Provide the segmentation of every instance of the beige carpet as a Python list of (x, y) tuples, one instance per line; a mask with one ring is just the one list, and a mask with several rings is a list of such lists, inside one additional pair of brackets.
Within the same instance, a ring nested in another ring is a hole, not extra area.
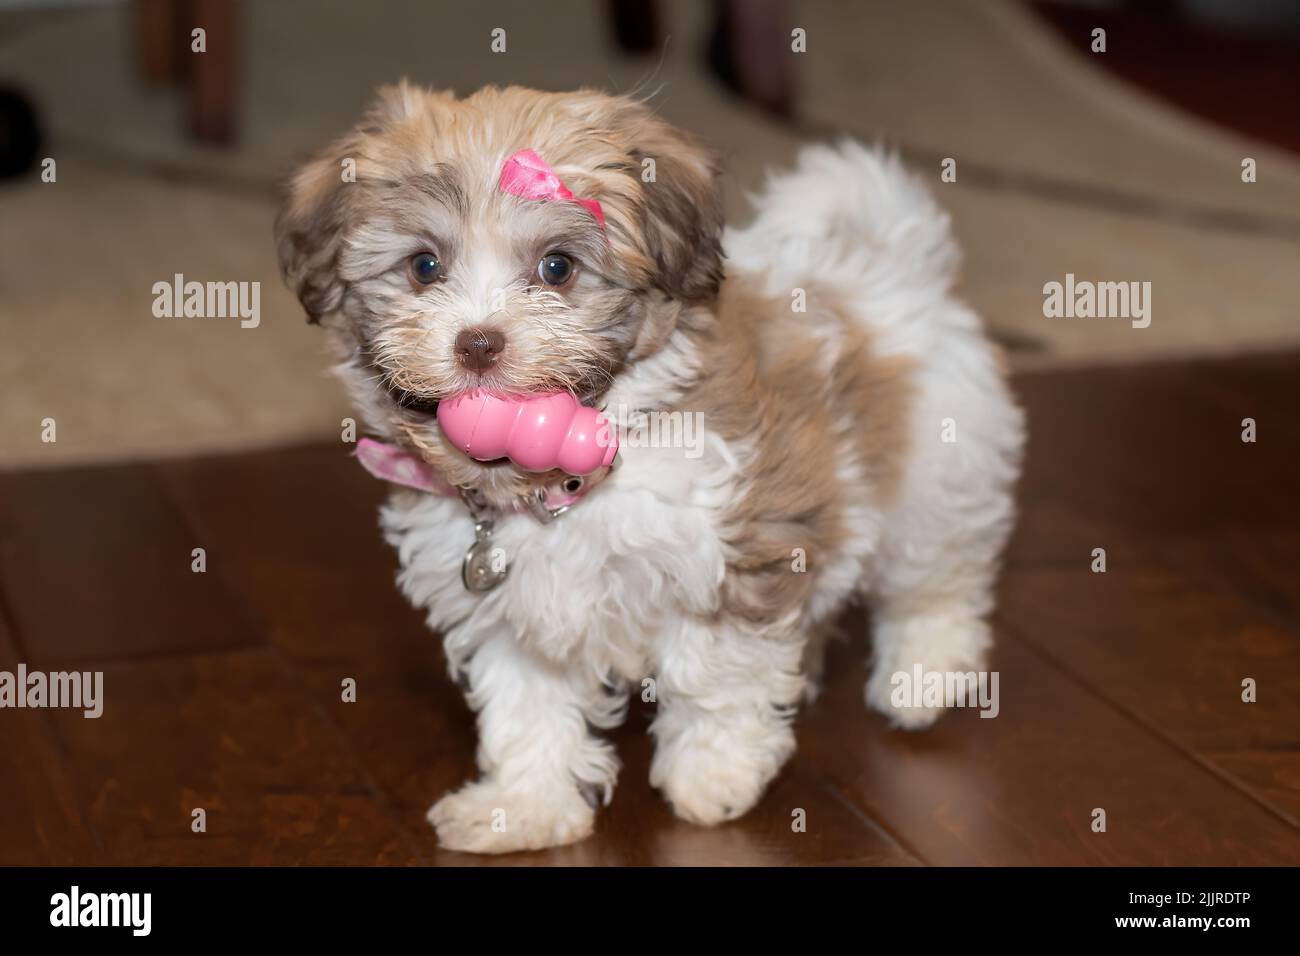
[[(727, 156), (729, 213), (744, 216), (744, 192), (793, 155), (801, 138), (721, 94), (699, 66), (704, 4), (669, 3), (672, 38), (664, 59), (622, 59), (607, 41), (603, 2), (574, 3), (590, 15), (561, 18), (543, 4), (451, 4), (455, 15), (438, 16), (427, 3), (387, 1), (360, 4), (279, 0), (245, 4), (246, 70), (241, 144), (231, 151), (200, 148), (184, 139), (181, 103), (175, 92), (139, 89), (131, 69), (128, 9), (116, 6), (71, 10), (48, 20), (27, 15), (15, 36), (0, 30), (0, 79), (19, 82), (38, 100), (59, 162), (58, 182), (0, 186), (0, 465), (68, 462), (237, 448), (336, 435), (347, 404), (326, 375), (320, 339), (279, 284), (270, 237), (275, 184), (296, 159), (351, 122), (375, 85), (402, 76), (464, 91), (488, 82), (517, 82), (557, 89), (585, 84), (626, 91), (648, 76), (663, 115), (713, 140)], [(895, 143), (933, 183), (968, 253), (962, 289), (1022, 365), (1128, 360), (1275, 348), (1300, 344), (1300, 165), (1261, 144), (1243, 142), (1137, 95), (1078, 58), (1016, 7), (1004, 3), (906, 2), (892, 4), (795, 3), (810, 48), (800, 58), (802, 128), (809, 134), (839, 129)], [(1041, 286), (1070, 272), (1082, 278), (1152, 282), (1152, 327), (1138, 330), (1118, 321), (1044, 319)], [(155, 319), (151, 286), (177, 272), (196, 279), (261, 281), (261, 327), (242, 330), (234, 319)], [(1240, 183), (1240, 158), (1249, 154), (1260, 162), (1260, 182)], [(958, 158), (958, 183), (938, 183), (938, 159)], [(507, 29), (507, 53), (490, 54), (486, 38), (496, 25)], [(41, 443), (41, 420), (58, 421), (57, 443)]]

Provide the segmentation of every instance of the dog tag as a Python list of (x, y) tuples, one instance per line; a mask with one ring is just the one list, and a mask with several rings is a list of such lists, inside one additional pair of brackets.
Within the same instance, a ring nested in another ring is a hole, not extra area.
[(481, 593), (491, 591), (507, 578), (508, 569), (503, 552), (493, 546), (492, 539), (493, 523), (482, 519), (475, 524), (476, 541), (467, 552), (462, 566), (462, 578), (464, 585), (470, 592)]

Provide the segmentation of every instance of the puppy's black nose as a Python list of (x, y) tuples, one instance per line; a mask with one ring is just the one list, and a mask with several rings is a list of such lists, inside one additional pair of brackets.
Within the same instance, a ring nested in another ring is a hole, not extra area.
[(459, 332), (455, 342), (455, 351), (460, 362), (469, 370), (482, 373), (491, 368), (505, 347), (506, 341), (503, 334), (494, 329), (471, 328)]

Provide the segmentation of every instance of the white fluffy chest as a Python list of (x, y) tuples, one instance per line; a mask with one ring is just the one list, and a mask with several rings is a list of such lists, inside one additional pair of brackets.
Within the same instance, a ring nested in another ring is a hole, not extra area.
[(613, 672), (632, 679), (644, 675), (657, 637), (678, 627), (683, 618), (714, 612), (726, 564), (718, 528), (726, 501), (735, 492), (730, 455), (711, 453), (690, 460), (678, 449), (626, 448), (616, 472), (564, 515), (545, 527), (524, 513), (499, 516), (491, 540), (509, 567), (506, 579), (492, 591), (477, 595), (466, 590), (460, 577), (463, 558), (475, 539), (473, 525), (462, 502), (433, 496), (396, 500), (383, 510), (382, 523), (388, 540), (398, 549), (402, 567), (398, 583), (411, 602), (427, 609), (429, 626), (442, 633), (452, 666), (468, 657), (483, 639), (505, 633), (558, 662), (571, 663), (577, 658), (600, 673)]

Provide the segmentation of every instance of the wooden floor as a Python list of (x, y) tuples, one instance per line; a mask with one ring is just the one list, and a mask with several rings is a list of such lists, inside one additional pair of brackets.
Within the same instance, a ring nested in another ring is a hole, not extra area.
[[(626, 769), (594, 838), (575, 847), (488, 862), (580, 864), (1300, 864), (1300, 503), (1300, 355), (1288, 357), (1032, 375), (1017, 379), (1032, 431), (1019, 530), (1009, 554), (997, 620), (1001, 715), (992, 721), (958, 711), (921, 736), (892, 732), (862, 705), (864, 642), (836, 647), (828, 691), (798, 718), (799, 753), (747, 819), (713, 831), (675, 822), (647, 783), (649, 705), (634, 703), (628, 725), (616, 735)], [(434, 798), (473, 773), (473, 720), (445, 674), (437, 643), (393, 588), (394, 557), (376, 533), (375, 509), (385, 491), (336, 445), (188, 461), (0, 476), (0, 668), (104, 670), (106, 707), (99, 721), (64, 711), (0, 710), (0, 863), (207, 864), (472, 864), (486, 861), (439, 850), (423, 815)], [(208, 572), (190, 572), (194, 547), (207, 548)], [(1244, 417), (1258, 420), (1258, 442), (1239, 440)], [(1107, 549), (1107, 573), (1090, 572), (1092, 549)], [(191, 809), (207, 810), (207, 833), (191, 833)], [(358, 702), (340, 701), (340, 681), (356, 678)], [(1257, 681), (1258, 703), (1241, 702), (1242, 679)], [(1107, 832), (1091, 831), (1093, 808), (1106, 809)], [(806, 811), (806, 833), (791, 828), (796, 809)]]

